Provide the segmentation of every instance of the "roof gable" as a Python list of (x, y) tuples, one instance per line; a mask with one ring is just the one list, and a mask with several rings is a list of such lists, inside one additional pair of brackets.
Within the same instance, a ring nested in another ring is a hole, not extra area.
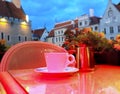
[(37, 37), (41, 38), (45, 30), (45, 28), (41, 28), (43, 29), (37, 29), (33, 31), (33, 34), (39, 36)]
[(108, 10), (112, 8), (113, 8), (119, 12), (120, 12), (120, 3), (116, 4), (113, 4), (111, 0), (109, 0), (108, 4), (104, 12), (102, 19), (106, 17), (106, 13), (108, 13)]

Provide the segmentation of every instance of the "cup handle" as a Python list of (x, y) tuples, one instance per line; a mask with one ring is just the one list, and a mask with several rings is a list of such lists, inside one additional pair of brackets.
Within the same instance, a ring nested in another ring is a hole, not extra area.
[[(75, 62), (75, 58), (72, 54), (68, 54), (68, 58), (66, 64), (67, 67), (69, 64), (73, 64)], [(71, 60), (70, 61), (70, 59), (71, 59)]]

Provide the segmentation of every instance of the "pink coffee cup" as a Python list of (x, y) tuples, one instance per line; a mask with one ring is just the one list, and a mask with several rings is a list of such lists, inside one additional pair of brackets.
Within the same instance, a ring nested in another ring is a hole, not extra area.
[(61, 53), (57, 52), (59, 53), (55, 52), (51, 52), (49, 53), (45, 53), (45, 57), (47, 68), (49, 72), (63, 72), (65, 69), (69, 64), (73, 64), (75, 61), (75, 59), (73, 55), (71, 54), (65, 53)]

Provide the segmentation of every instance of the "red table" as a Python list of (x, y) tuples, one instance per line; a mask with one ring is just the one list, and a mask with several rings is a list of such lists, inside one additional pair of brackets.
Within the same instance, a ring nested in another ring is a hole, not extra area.
[[(6, 72), (0, 73), (1, 82), (3, 85), (6, 92), (10, 89), (13, 89), (13, 92), (16, 92), (16, 90), (21, 91), (25, 93), (12, 93), (14, 94), (28, 94), (26, 93), (33, 94), (120, 94), (120, 68), (119, 66), (101, 65), (97, 65), (95, 68), (95, 70), (90, 72), (79, 72), (71, 76), (59, 78), (53, 78), (43, 77), (38, 73), (34, 71), (34, 69), (19, 70)], [(5, 78), (10, 80), (1, 80), (4, 79)], [(11, 88), (15, 86), (18, 88), (13, 88)], [(3, 84), (4, 83), (5, 83), (7, 82), (7, 85)], [(11, 82), (8, 83), (8, 81), (9, 81)], [(9, 89), (5, 89), (7, 88), (9, 88)], [(9, 94), (11, 94), (11, 93), (7, 93)]]

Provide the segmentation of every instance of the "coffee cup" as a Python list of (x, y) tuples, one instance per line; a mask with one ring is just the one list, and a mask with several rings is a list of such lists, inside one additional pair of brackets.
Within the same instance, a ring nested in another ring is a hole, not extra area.
[(73, 64), (75, 62), (75, 58), (72, 54), (64, 53), (55, 52), (51, 52), (49, 53), (45, 53), (45, 58), (48, 71), (49, 72), (63, 72), (65, 69), (69, 64)]

